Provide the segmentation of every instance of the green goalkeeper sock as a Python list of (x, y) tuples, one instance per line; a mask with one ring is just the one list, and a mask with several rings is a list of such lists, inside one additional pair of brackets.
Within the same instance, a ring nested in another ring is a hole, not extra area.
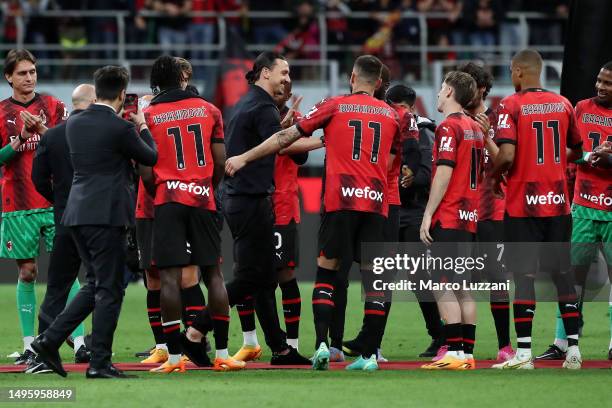
[(612, 349), (612, 300), (609, 304), (609, 309), (610, 327), (610, 333), (611, 337), (610, 344), (609, 348)]
[[(80, 289), (80, 285), (77, 277), (73, 283), (73, 284), (68, 295), (67, 304), (69, 304), (79, 291)], [(77, 327), (72, 333), (72, 337), (75, 338), (84, 336), (85, 331), (84, 327), (84, 323), (80, 323)], [(75, 350), (76, 352), (77, 348), (75, 345)]]
[(18, 280), (16, 291), (17, 306), (19, 319), (24, 340), (24, 350), (29, 348), (30, 344), (33, 339), (34, 335), (36, 308), (36, 296), (34, 288), (35, 286), (34, 282), (26, 282)]
[(556, 320), (555, 338), (554, 343), (560, 349), (565, 352), (568, 346), (567, 336), (565, 330), (564, 324), (559, 309), (557, 309)]

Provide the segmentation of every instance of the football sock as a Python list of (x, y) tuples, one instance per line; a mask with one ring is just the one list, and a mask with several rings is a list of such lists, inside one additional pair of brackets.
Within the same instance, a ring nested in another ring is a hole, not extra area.
[(255, 346), (259, 345), (259, 344), (256, 331), (254, 328), (254, 330), (248, 331), (243, 331), (243, 344), (246, 345)]
[[(77, 343), (76, 339), (80, 337), (82, 341), (82, 339), (85, 334), (84, 322), (81, 322), (72, 333), (72, 337), (74, 338), (74, 351), (76, 352), (81, 347), (77, 347)], [(77, 277), (73, 283), (69, 292), (66, 305), (68, 305), (72, 299), (76, 296), (80, 289), (80, 284)]]
[(215, 350), (226, 350), (227, 355), (229, 325), (230, 317), (227, 315), (219, 315), (212, 315), (215, 344)]
[(334, 306), (333, 296), (336, 271), (318, 267), (315, 284), (313, 289), (312, 298), (312, 303), (314, 319), (316, 339), (315, 350), (322, 343), (328, 344), (328, 332)]
[(386, 312), (384, 317), (382, 329), (379, 334), (379, 338), (377, 343), (377, 347), (381, 349), (382, 342), (384, 335), (387, 323), (391, 308), (392, 303), (390, 302), (385, 302), (385, 312)]
[[(443, 325), (439, 313), (437, 305), (434, 301), (423, 301), (419, 300), (419, 305), (424, 319), (428, 333), (433, 340), (437, 340), (443, 338)], [(433, 295), (432, 293), (430, 298), (433, 299)]]
[(385, 302), (381, 301), (384, 299), (382, 296), (380, 301), (374, 300), (367, 300), (364, 305), (364, 325), (368, 329), (363, 331), (363, 345), (362, 356), (365, 358), (369, 358), (372, 354), (376, 354), (380, 339), (381, 339), (385, 321), (386, 311)]
[(558, 303), (561, 316), (567, 337), (568, 346), (577, 346), (578, 344), (579, 321), (580, 313), (578, 307), (579, 307), (577, 299), (574, 297), (567, 301), (562, 301)]
[(36, 301), (35, 286), (34, 282), (25, 282), (21, 280), (18, 280), (16, 291), (17, 306), (19, 319), (21, 327), (22, 335), (24, 339), (24, 351), (31, 348), (30, 345), (34, 337), (34, 331), (36, 308)]
[(238, 312), (239, 318), (241, 324), (241, 328), (243, 332), (251, 332), (256, 330), (255, 321), (254, 298), (251, 296), (246, 296), (240, 304), (236, 304), (236, 308)]
[(463, 345), (463, 349), (465, 354), (473, 355), (473, 352), (475, 343), (476, 325), (472, 324), (462, 324)]
[(531, 339), (533, 319), (534, 315), (535, 315), (536, 305), (535, 301), (531, 300), (514, 299), (513, 306), (514, 324), (517, 337), (517, 349), (531, 349)]
[(301, 305), (300, 290), (296, 278), (289, 281), (279, 285), (282, 293), (282, 302), (287, 338), (288, 345), (290, 340), (299, 339), (299, 329), (301, 310)]
[(463, 332), (461, 323), (455, 323), (451, 324), (445, 324), (443, 327), (443, 334), (445, 339), (445, 343), (448, 347), (448, 350), (456, 352), (463, 350)]
[(160, 290), (147, 290), (147, 295), (146, 299), (147, 307), (147, 311), (149, 322), (156, 344), (165, 344), (165, 339), (161, 322), (160, 292)]
[(199, 284), (187, 288), (181, 289), (181, 296), (183, 309), (182, 320), (185, 327), (188, 327), (192, 325), (198, 313), (204, 309), (206, 304), (204, 295)]
[(180, 360), (181, 353), (180, 336), (180, 320), (176, 320), (174, 321), (166, 322), (162, 322), (163, 332), (166, 339), (166, 343), (168, 348), (169, 358), (169, 362), (172, 364), (177, 364), (179, 360), (175, 358), (177, 355)]
[(217, 349), (215, 353), (216, 358), (224, 359), (228, 359), (229, 357), (228, 349), (226, 348), (224, 349)]
[(491, 300), (490, 305), (491, 311), (494, 321), (498, 343), (498, 349), (502, 349), (510, 344), (510, 301), (500, 299), (508, 299), (508, 291), (502, 291), (506, 293), (491, 292)]
[(73, 341), (74, 343), (74, 353), (76, 354), (80, 348), (85, 346), (84, 337), (83, 335), (79, 336), (75, 336)]
[(340, 282), (336, 281), (333, 297), (333, 301), (335, 305), (332, 312), (332, 316), (329, 330), (329, 334), (331, 343), (331, 347), (337, 348), (338, 350), (342, 350), (342, 345), (344, 333), (347, 301), (348, 280)]

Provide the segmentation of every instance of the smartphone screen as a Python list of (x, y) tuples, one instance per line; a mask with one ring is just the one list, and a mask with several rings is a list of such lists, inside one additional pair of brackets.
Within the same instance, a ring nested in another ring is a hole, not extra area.
[(124, 109), (123, 118), (129, 121), (130, 117), (130, 113), (136, 113), (138, 110), (138, 94), (128, 93), (126, 96), (124, 104)]

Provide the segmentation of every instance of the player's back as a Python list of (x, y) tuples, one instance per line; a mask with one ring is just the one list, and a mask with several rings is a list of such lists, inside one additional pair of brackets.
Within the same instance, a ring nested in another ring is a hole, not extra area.
[(439, 221), (442, 228), (466, 230), (475, 234), (478, 217), (478, 211), (480, 195), (479, 188), (480, 169), (482, 169), (484, 144), (482, 132), (476, 122), (463, 113), (453, 113), (441, 122), (436, 129), (436, 135), (433, 154), (432, 181), (439, 166), (446, 165), (453, 168), (451, 178), (444, 196), (432, 218), (432, 227)]
[(153, 170), (156, 187), (155, 205), (159, 205), (168, 202), (177, 202), (190, 206), (215, 210), (212, 181), (214, 166), (212, 155), (211, 142), (223, 141), (223, 126), (220, 112), (215, 106), (201, 98), (179, 90), (175, 90), (164, 95), (154, 98), (149, 107), (145, 109), (147, 121), (158, 148), (158, 160)]
[(320, 108), (334, 110), (324, 128), (326, 152), (325, 173), (325, 191), (324, 202), (326, 211), (351, 210), (382, 213), (387, 214), (387, 167), (393, 141), (398, 135), (398, 121), (396, 112), (386, 103), (364, 93), (355, 93), (334, 98)]
[(528, 89), (505, 98), (500, 105), (498, 118), (496, 140), (498, 144), (511, 143), (516, 145), (514, 161), (507, 178), (507, 197), (506, 204), (508, 214), (514, 217), (544, 217), (569, 214), (569, 199), (566, 182), (566, 169), (567, 165), (566, 148), (579, 145), (580, 141), (576, 126), (573, 108), (567, 99), (562, 96), (543, 89)]

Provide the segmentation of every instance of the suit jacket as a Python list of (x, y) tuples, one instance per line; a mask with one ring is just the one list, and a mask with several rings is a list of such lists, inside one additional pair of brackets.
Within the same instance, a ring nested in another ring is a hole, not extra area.
[[(73, 179), (73, 169), (66, 137), (66, 122), (62, 122), (61, 124), (48, 130), (44, 135), (38, 145), (33, 162), (32, 173), (32, 181), (37, 191), (46, 199), (54, 205), (55, 221), (57, 225), (61, 220), (67, 202)], [(71, 117), (83, 111), (82, 110), (73, 110)]]
[(93, 104), (81, 113), (70, 117), (66, 124), (66, 137), (74, 170), (74, 177), (62, 221), (65, 226), (94, 225), (115, 226), (126, 226), (134, 223), (135, 203), (134, 189), (131, 184), (132, 160), (147, 166), (154, 166), (157, 160), (157, 150), (150, 132), (146, 129), (141, 132), (139, 137), (134, 124), (119, 117), (111, 107)]

